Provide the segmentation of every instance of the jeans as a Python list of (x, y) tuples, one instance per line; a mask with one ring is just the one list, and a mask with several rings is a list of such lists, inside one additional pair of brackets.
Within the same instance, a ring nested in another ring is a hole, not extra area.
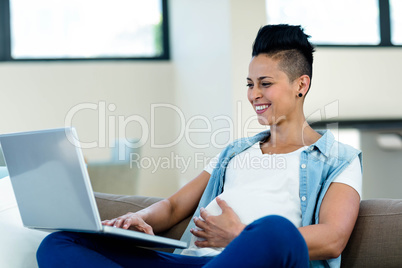
[(150, 267), (154, 268), (163, 267), (273, 267), (309, 267), (309, 258), (307, 246), (299, 231), (289, 220), (279, 216), (266, 216), (255, 221), (247, 226), (240, 235), (236, 238), (218, 255), (214, 257), (203, 257), (187, 256), (136, 247), (130, 240), (108, 237), (98, 234), (63, 232), (52, 233), (43, 240), (37, 252), (37, 260), (40, 268), (55, 267)]

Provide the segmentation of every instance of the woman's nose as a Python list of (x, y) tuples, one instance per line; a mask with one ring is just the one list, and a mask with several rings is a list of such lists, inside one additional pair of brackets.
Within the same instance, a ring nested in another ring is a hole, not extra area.
[(253, 100), (256, 99), (258, 99), (262, 97), (262, 93), (261, 89), (257, 86), (254, 86), (252, 90), (251, 91), (251, 96)]

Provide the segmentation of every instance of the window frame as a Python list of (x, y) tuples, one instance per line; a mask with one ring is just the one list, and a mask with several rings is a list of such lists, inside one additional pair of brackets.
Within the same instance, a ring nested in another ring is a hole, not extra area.
[(87, 58), (48, 58), (26, 59), (16, 59), (12, 58), (11, 53), (11, 41), (10, 4), (10, 0), (0, 0), (0, 62), (29, 62), (52, 61), (128, 61), (135, 61), (139, 60), (144, 61), (161, 61), (170, 60), (170, 47), (169, 36), (168, 13), (168, 7), (167, 0), (161, 0), (162, 6), (162, 32), (163, 36), (162, 38), (163, 54), (159, 56), (149, 57), (109, 57)]
[(387, 47), (402, 47), (402, 44), (392, 44), (391, 39), (391, 24), (390, 5), (389, 0), (378, 0), (379, 16), (379, 23), (380, 43), (376, 45), (362, 44), (355, 44), (357, 45), (349, 44), (314, 44), (315, 47), (326, 47), (333, 48), (331, 47), (350, 48), (363, 48), (368, 47), (366, 48)]

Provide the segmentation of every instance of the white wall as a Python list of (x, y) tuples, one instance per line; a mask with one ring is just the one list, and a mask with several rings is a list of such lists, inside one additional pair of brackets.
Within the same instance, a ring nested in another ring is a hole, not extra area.
[(210, 152), (217, 153), (211, 144), (212, 132), (224, 125), (212, 119), (216, 116), (223, 115), (231, 116), (231, 89), (232, 85), (230, 68), (231, 64), (230, 23), (230, 0), (217, 1), (211, 0), (200, 1), (174, 0), (169, 2), (170, 6), (172, 55), (174, 66), (176, 82), (175, 93), (177, 107), (185, 114), (185, 119), (180, 121), (178, 127), (183, 130), (184, 126), (188, 129), (204, 129), (205, 133), (194, 133), (186, 135), (180, 141), (177, 148), (177, 152), (188, 164), (187, 168), (183, 167), (179, 168), (179, 178), (181, 185), (197, 175), (203, 168), (208, 158), (212, 156)]
[[(339, 118), (344, 119), (373, 119), (402, 118), (402, 108), (400, 101), (402, 98), (402, 85), (400, 82), (401, 75), (400, 64), (402, 61), (402, 48), (326, 48), (318, 47), (315, 56), (312, 86), (310, 91), (306, 99), (305, 112), (308, 116), (320, 109), (322, 110), (332, 103), (337, 102)], [(325, 116), (323, 111), (322, 116), (323, 119), (329, 119), (330, 115)]]
[(231, 40), (232, 50), (231, 58), (233, 63), (231, 67), (232, 69), (233, 93), (233, 101), (232, 106), (233, 116), (235, 123), (235, 138), (250, 136), (266, 128), (261, 126), (256, 118), (254, 110), (249, 102), (247, 98), (247, 82), (246, 78), (248, 75), (248, 66), (251, 59), (252, 47), (254, 40), (260, 27), (266, 24), (265, 0), (254, 0), (252, 6), (248, 1), (237, 0), (232, 2), (231, 8), (232, 14), (231, 20), (232, 32)]
[[(76, 127), (81, 140), (85, 142), (102, 142), (102, 136), (108, 139), (110, 135), (102, 130), (102, 122), (106, 127), (115, 125), (116, 130), (115, 137), (120, 136), (117, 132), (118, 116), (126, 118), (132, 115), (139, 115), (150, 123), (151, 103), (174, 103), (174, 78), (172, 62), (60, 62), (26, 63), (0, 63), (0, 87), (1, 91), (0, 104), (0, 133), (63, 127), (67, 116), (71, 113), (71, 109), (78, 105), (92, 103), (99, 106), (101, 101), (105, 102), (106, 109), (102, 116), (100, 107), (96, 110), (87, 109), (76, 112), (71, 124)], [(140, 194), (161, 195), (177, 190), (177, 183), (174, 169), (169, 169), (157, 172), (153, 175), (151, 169), (141, 169)], [(155, 142), (159, 143), (163, 138), (172, 136), (173, 129), (169, 128), (170, 116), (158, 113), (156, 119), (158, 127), (163, 128), (163, 136), (158, 135)], [(108, 158), (109, 148), (84, 149), (84, 154), (90, 161)], [(128, 137), (140, 137), (142, 132), (139, 123), (132, 121), (125, 126), (126, 133), (119, 133)], [(149, 140), (141, 150), (141, 155), (158, 157), (168, 155), (171, 151), (151, 149)], [(108, 110), (109, 104), (114, 104), (116, 108), (113, 112)], [(110, 118), (115, 118), (116, 123), (111, 124)]]
[[(244, 122), (242, 116), (242, 110), (252, 110), (248, 102), (237, 105), (238, 101), (245, 100), (246, 93), (245, 87), (248, 65), (250, 59), (252, 42), (258, 30), (265, 22), (265, 7), (265, 2), (261, 0), (248, 1), (236, 0), (217, 1), (211, 0), (197, 1), (175, 0), (170, 2), (172, 33), (172, 53), (176, 76), (176, 98), (177, 104), (186, 116), (185, 124), (192, 129), (199, 128), (204, 130), (204, 133), (194, 133), (182, 139), (178, 146), (178, 153), (191, 163), (187, 169), (179, 171), (180, 183), (183, 184), (200, 172), (211, 157), (215, 155), (231, 141), (243, 135)], [(210, 129), (206, 129), (208, 125), (201, 117), (210, 122)], [(190, 123), (195, 116), (201, 118)]]

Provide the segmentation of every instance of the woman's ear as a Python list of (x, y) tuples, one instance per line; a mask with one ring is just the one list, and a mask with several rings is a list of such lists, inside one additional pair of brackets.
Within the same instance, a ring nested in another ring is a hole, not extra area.
[(309, 89), (310, 83), (310, 77), (307, 75), (303, 75), (298, 78), (298, 91), (297, 95), (300, 97), (305, 96), (307, 93)]

